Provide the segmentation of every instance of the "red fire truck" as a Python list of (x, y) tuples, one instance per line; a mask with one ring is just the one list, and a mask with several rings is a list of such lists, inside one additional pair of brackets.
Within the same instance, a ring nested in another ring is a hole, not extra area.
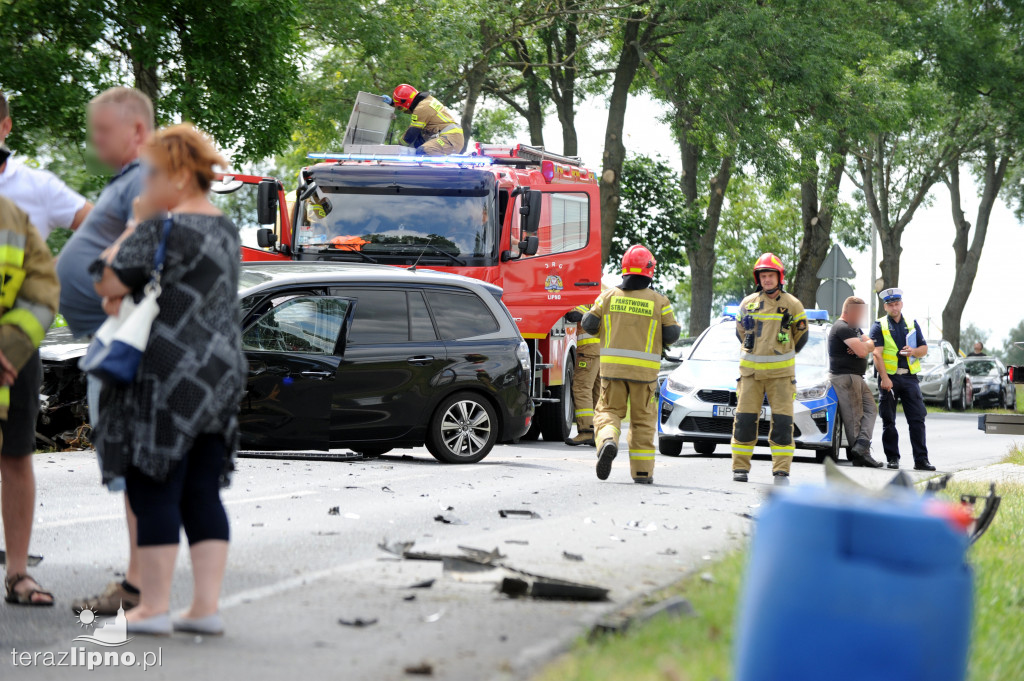
[(243, 261), (274, 260), (357, 262), (427, 268), (461, 274), (493, 283), (504, 289), (503, 299), (533, 351), (535, 372), (534, 395), (539, 411), (529, 436), (561, 441), (568, 436), (573, 420), (572, 390), (576, 328), (565, 323), (564, 314), (577, 305), (591, 303), (599, 295), (601, 272), (598, 179), (575, 158), (560, 156), (527, 145), (493, 146), (477, 144), (475, 154), (443, 157), (408, 156), (397, 154), (310, 154), (318, 162), (303, 169), (294, 200), (287, 202), (282, 184), (275, 179), (235, 175), (226, 181), (257, 186), (257, 247), (243, 247)]

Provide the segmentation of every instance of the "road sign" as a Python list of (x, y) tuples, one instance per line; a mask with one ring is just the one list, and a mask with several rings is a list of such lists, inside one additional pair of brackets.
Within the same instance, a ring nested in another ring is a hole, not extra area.
[(838, 244), (834, 244), (816, 274), (816, 278), (821, 279), (838, 278), (847, 279), (855, 277), (855, 273), (849, 261), (841, 249)]
[(830, 317), (836, 317), (841, 313), (842, 304), (846, 298), (855, 295), (851, 285), (843, 279), (829, 279), (822, 282), (816, 293), (816, 301), (817, 307), (828, 311)]

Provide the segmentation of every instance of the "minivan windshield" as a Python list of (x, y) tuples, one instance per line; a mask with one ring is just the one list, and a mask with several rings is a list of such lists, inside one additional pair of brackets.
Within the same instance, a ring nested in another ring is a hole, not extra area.
[(424, 261), (441, 261), (451, 265), (480, 264), (480, 259), (491, 259), (496, 249), (497, 221), (494, 216), (494, 195), (486, 192), (445, 192), (440, 189), (428, 194), (422, 191), (397, 193), (392, 191), (323, 188), (300, 205), (296, 244), (301, 251), (324, 253), (359, 253), (386, 262), (389, 257), (422, 257)]

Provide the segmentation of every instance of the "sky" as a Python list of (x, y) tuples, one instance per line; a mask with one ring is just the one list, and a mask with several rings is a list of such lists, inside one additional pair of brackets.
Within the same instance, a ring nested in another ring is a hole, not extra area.
[[(948, 193), (943, 184), (932, 189), (930, 205), (919, 208), (904, 234), (900, 276), (907, 316), (917, 319), (929, 338), (941, 337), (941, 315), (952, 286), (955, 261), (952, 245), (954, 235)], [(1024, 226), (1017, 222), (1008, 206), (1000, 199), (993, 210), (976, 280), (962, 318), (962, 329), (972, 322), (990, 333), (988, 345), (1001, 348), (1009, 330), (1024, 318), (1024, 306), (1012, 304), (1015, 272), (1011, 267), (1016, 253), (1024, 253)], [(625, 123), (625, 144), (628, 152), (652, 156), (660, 154), (678, 169), (678, 153), (668, 125), (659, 120), (664, 111), (663, 106), (645, 95), (630, 98)], [(576, 122), (581, 157), (587, 166), (600, 171), (607, 111), (606, 101), (594, 97), (579, 106)], [(851, 283), (856, 295), (867, 300), (873, 293), (874, 281), (881, 273), (871, 273), (871, 257), (869, 248), (860, 253), (845, 249), (857, 276)], [(968, 220), (974, 224), (978, 202), (974, 186), (967, 174), (963, 175), (964, 209)], [(561, 132), (557, 119), (551, 115), (545, 125), (544, 136), (548, 149), (556, 153), (561, 150)], [(853, 184), (844, 177), (844, 190), (850, 192)]]

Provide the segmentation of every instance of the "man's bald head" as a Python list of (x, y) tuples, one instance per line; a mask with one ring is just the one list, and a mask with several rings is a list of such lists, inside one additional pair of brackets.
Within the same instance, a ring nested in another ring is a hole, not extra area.
[(137, 89), (125, 87), (115, 87), (104, 91), (90, 101), (88, 111), (90, 138), (99, 159), (113, 168), (118, 169), (136, 159), (140, 148), (155, 127), (155, 120), (153, 104), (149, 97)]

